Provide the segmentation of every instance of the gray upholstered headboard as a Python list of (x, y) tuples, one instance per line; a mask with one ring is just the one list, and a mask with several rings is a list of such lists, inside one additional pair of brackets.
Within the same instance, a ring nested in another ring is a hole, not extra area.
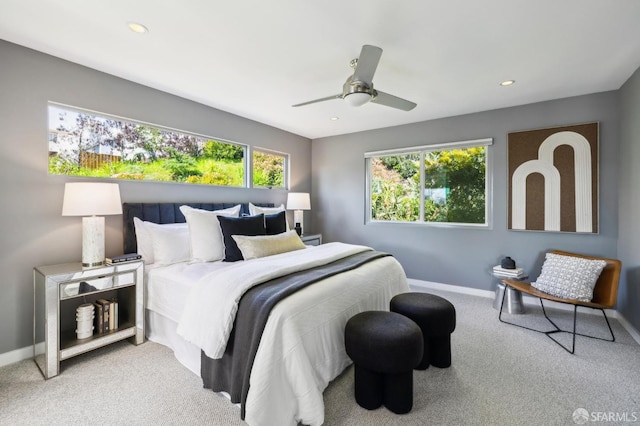
[[(124, 253), (133, 253), (137, 252), (137, 247), (135, 231), (133, 219), (137, 217), (142, 220), (161, 224), (174, 223), (184, 223), (186, 220), (179, 207), (183, 205), (187, 205), (195, 208), (207, 210), (217, 210), (232, 207), (238, 204), (242, 204), (240, 214), (249, 214), (248, 203), (128, 203), (123, 203), (123, 231)], [(273, 207), (274, 203), (252, 203), (257, 206), (268, 207)]]

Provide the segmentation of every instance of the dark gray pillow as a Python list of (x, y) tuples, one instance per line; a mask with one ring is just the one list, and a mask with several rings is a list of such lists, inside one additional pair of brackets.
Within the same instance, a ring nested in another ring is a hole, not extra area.
[(281, 211), (274, 214), (268, 214), (264, 216), (265, 221), (266, 235), (274, 235), (282, 233), (287, 231), (286, 222), (286, 215), (285, 211)]
[(224, 261), (229, 262), (233, 262), (243, 260), (242, 254), (235, 241), (231, 235), (243, 235), (247, 236), (266, 235), (264, 214), (260, 214), (255, 216), (241, 217), (236, 218), (232, 217), (218, 216), (218, 218), (223, 236), (225, 251), (225, 256)]

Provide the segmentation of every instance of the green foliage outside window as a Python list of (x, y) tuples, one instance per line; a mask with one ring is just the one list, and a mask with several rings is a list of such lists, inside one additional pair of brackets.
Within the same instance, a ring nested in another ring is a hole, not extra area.
[(435, 151), (425, 153), (425, 189), (444, 189), (445, 203), (440, 203), (433, 199), (425, 197), (425, 220), (439, 222), (485, 224), (485, 210), (486, 192), (485, 175), (486, 169), (485, 146), (462, 149)]
[[(245, 186), (245, 146), (109, 117), (49, 104), (49, 173), (78, 176), (178, 182), (241, 187)], [(254, 158), (254, 186), (285, 187), (284, 175), (286, 156), (264, 153), (264, 157)]]
[[(393, 221), (486, 224), (486, 146), (477, 146), (468, 148), (424, 152), (424, 165), (420, 164), (420, 153), (371, 158), (369, 163), (371, 178), (371, 216), (372, 220)], [(424, 189), (420, 189), (421, 169), (424, 176)], [(424, 217), (420, 219), (420, 205), (423, 201)]]
[(243, 160), (244, 155), (244, 149), (240, 146), (227, 143), (210, 140), (203, 145), (203, 155), (208, 158), (221, 161), (235, 162)]
[(284, 155), (254, 150), (253, 153), (253, 187), (265, 187), (272, 188), (285, 187), (285, 162), (286, 158)]
[(372, 186), (371, 191), (372, 220), (398, 221), (418, 221), (420, 209), (419, 190), (420, 177), (419, 172), (419, 161), (420, 157), (417, 153), (408, 155), (383, 157), (371, 159)]

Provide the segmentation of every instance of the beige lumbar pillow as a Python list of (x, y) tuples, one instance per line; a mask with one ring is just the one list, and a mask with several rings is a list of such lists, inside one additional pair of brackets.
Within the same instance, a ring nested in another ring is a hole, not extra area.
[(253, 236), (231, 235), (236, 242), (245, 260), (264, 257), (306, 248), (306, 246), (297, 234), (295, 230), (291, 230), (280, 234), (263, 236)]

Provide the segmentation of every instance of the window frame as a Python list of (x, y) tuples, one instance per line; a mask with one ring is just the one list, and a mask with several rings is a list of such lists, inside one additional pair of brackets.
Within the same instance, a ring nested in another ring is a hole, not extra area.
[[(243, 181), (241, 185), (225, 185), (202, 183), (192, 183), (176, 181), (152, 180), (138, 180), (142, 182), (169, 183), (176, 183), (180, 184), (212, 186), (224, 188), (247, 189), (252, 187), (252, 170), (253, 160), (252, 156), (251, 145), (189, 131), (183, 130), (130, 118), (74, 106), (52, 101), (47, 101), (47, 151), (50, 152), (49, 147), (51, 130), (50, 121), (50, 108), (54, 107), (76, 113), (92, 115), (102, 119), (110, 119), (153, 128), (158, 130), (167, 131), (228, 144), (243, 148)], [(131, 180), (138, 181), (134, 179), (119, 178), (95, 176), (89, 176), (86, 178), (96, 179)], [(47, 173), (54, 176), (85, 177), (76, 175), (51, 173), (47, 165)], [(288, 158), (287, 156), (285, 168), (288, 168)], [(246, 160), (250, 157), (250, 161)]]
[[(290, 154), (284, 152), (266, 148), (258, 147), (250, 147), (249, 152), (250, 160), (249, 164), (250, 172), (248, 176), (249, 187), (256, 189), (274, 189), (289, 190), (290, 186)], [(280, 156), (284, 158), (283, 173), (283, 186), (279, 187), (255, 186), (253, 181), (254, 173), (254, 158), (253, 156), (254, 152), (259, 152), (271, 155)]]
[[(493, 138), (478, 139), (450, 142), (383, 150), (364, 152), (365, 166), (365, 225), (376, 224), (392, 224), (435, 227), (442, 228), (493, 229), (493, 150), (489, 149), (493, 144)], [(424, 167), (425, 153), (435, 151), (439, 151), (466, 148), (485, 146), (485, 222), (481, 224), (453, 222), (433, 222), (424, 220), (424, 196), (420, 196), (419, 220), (413, 221), (375, 220), (372, 216), (371, 206), (372, 196), (372, 180), (371, 159), (386, 156), (420, 154), (420, 164), (419, 168), (420, 178), (420, 188), (424, 189), (425, 179)]]

